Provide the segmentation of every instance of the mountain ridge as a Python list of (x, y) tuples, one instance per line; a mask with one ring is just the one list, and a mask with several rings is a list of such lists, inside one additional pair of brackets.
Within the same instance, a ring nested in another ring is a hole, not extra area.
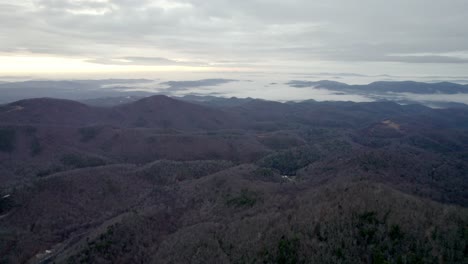
[(324, 80), (320, 81), (301, 81), (297, 80), (288, 82), (287, 84), (293, 87), (300, 88), (315, 87), (339, 91), (366, 93), (404, 93), (427, 94), (455, 94), (459, 93), (466, 94), (468, 93), (468, 85), (459, 84), (450, 82), (445, 82), (427, 83), (411, 81), (378, 81), (363, 85), (351, 85), (344, 83), (333, 81)]
[(41, 263), (49, 261), (59, 263), (131, 263), (135, 262), (212, 263), (284, 263), (285, 259), (304, 260), (343, 262), (348, 259), (366, 263), (377, 258), (392, 263), (437, 263), (442, 259), (445, 263), (459, 263), (463, 261), (468, 238), (464, 236), (468, 222), (468, 160), (468, 108), (434, 109), (419, 105), (401, 105), (391, 101), (359, 103), (353, 102), (278, 102), (262, 100), (198, 98), (196, 103), (159, 95), (112, 107), (94, 107), (68, 100), (44, 99), (24, 100), (0, 107), (0, 253), (0, 263)]

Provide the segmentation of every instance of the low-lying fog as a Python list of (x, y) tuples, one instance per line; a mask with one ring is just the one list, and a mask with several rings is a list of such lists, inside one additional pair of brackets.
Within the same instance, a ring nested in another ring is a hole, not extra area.
[[(53, 81), (60, 80), (97, 80), (113, 78), (120, 79), (147, 79), (147, 81), (126, 81), (88, 84), (84, 87), (74, 88), (75, 94), (85, 90), (89, 93), (85, 97), (92, 97), (91, 90), (97, 91), (134, 92), (139, 91), (177, 96), (192, 95), (207, 95), (223, 97), (237, 97), (242, 98), (249, 97), (280, 101), (299, 101), (312, 99), (318, 101), (351, 101), (360, 102), (380, 100), (392, 100), (402, 102), (409, 101), (422, 102), (430, 106), (430, 102), (451, 102), (468, 104), (468, 93), (445, 94), (386, 93), (377, 95), (332, 90), (315, 87), (293, 87), (287, 83), (293, 80), (308, 81), (328, 80), (350, 84), (367, 84), (377, 81), (401, 81), (408, 80), (429, 83), (447, 81), (462, 84), (468, 84), (468, 76), (401, 76), (379, 75), (374, 76), (348, 73), (323, 73), (305, 74), (267, 73), (185, 72), (181, 73), (164, 72), (160, 73), (144, 73), (85, 75), (51, 76), (8, 76), (0, 77), (0, 94), (2, 89), (11, 86), (2, 82), (16, 82), (31, 80)], [(44, 97), (60, 97), (59, 93), (53, 94), (45, 94)], [(20, 89), (22, 85), (16, 85), (14, 89)], [(33, 88), (29, 83), (28, 89)]]

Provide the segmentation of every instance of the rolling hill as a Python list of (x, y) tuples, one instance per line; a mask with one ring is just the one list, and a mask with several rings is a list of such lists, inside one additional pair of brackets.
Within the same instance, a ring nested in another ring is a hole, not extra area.
[(95, 107), (72, 101), (45, 98), (18, 101), (0, 107), (0, 263), (318, 263), (463, 263), (467, 261), (468, 229), (468, 111), (463, 108), (433, 109), (419, 105), (401, 105), (391, 102), (356, 103), (350, 102), (318, 102), (312, 101), (279, 103), (261, 100), (218, 99), (206, 98), (193, 102), (161, 96), (153, 96), (126, 104), (109, 107)]

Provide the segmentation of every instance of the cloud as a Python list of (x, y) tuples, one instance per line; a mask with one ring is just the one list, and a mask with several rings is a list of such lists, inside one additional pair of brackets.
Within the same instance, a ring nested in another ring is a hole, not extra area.
[(381, 59), (383, 60), (400, 62), (413, 63), (468, 63), (468, 59), (467, 58), (463, 58), (447, 56), (442, 56), (434, 55), (432, 56), (386, 56), (386, 59)]
[[(168, 65), (234, 67), (262, 70), (280, 69), (291, 70), (316, 68), (328, 71), (374, 71), (379, 66), (381, 74), (391, 67), (397, 73), (403, 73), (414, 66), (393, 67), (393, 63), (418, 64), (424, 70), (429, 69), (433, 73), (440, 71), (461, 73), (466, 71), (468, 51), (468, 36), (465, 32), (467, 1), (463, 0), (444, 1), (406, 0), (385, 1), (381, 0), (338, 0), (320, 1), (298, 0), (289, 1), (283, 0), (140, 0), (30, 0), (18, 1), (0, 0), (0, 54), (44, 54), (50, 56), (79, 57), (101, 64), (136, 65)], [(419, 56), (409, 55), (416, 53), (425, 53), (434, 55)], [(236, 61), (240, 63), (216, 63), (222, 61)]]
[(132, 65), (155, 66), (188, 66), (201, 67), (205, 67), (210, 66), (203, 62), (185, 61), (177, 60), (173, 60), (165, 58), (157, 57), (121, 57), (117, 58), (107, 59), (105, 58), (88, 60), (87, 62), (100, 64), (111, 65)]

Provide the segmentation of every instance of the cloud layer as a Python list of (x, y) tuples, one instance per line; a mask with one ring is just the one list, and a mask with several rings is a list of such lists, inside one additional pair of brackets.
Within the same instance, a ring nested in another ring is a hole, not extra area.
[(468, 1), (462, 0), (440, 1), (414, 0), (336, 0), (320, 1), (298, 0), (125, 0), (34, 0), (14, 1), (0, 0), (0, 53), (4, 55), (28, 54), (80, 58), (96, 64), (159, 66), (220, 67), (254, 69), (284, 69), (291, 68), (307, 70), (311, 67), (325, 67), (342, 70), (355, 67), (356, 63), (379, 65), (383, 74), (388, 67), (397, 67), (394, 63), (415, 65), (460, 71), (468, 69), (468, 36), (465, 25)]

